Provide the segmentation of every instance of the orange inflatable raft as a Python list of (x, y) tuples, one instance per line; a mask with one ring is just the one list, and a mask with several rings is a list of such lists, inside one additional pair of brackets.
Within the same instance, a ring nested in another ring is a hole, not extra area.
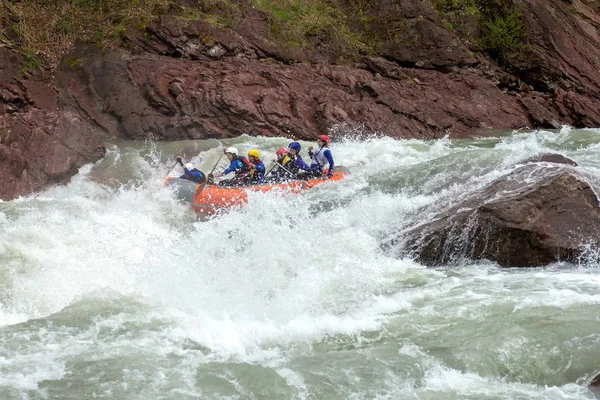
[(166, 186), (175, 188), (177, 197), (182, 200), (191, 203), (192, 209), (198, 213), (205, 214), (213, 214), (230, 207), (241, 206), (247, 202), (248, 192), (266, 192), (276, 190), (286, 193), (299, 193), (322, 183), (330, 181), (339, 181), (348, 175), (348, 169), (342, 166), (335, 166), (330, 179), (322, 178), (317, 178), (305, 180), (294, 180), (278, 183), (266, 184), (238, 187), (223, 187), (212, 184), (200, 184), (187, 180), (175, 177), (171, 177), (167, 178)]

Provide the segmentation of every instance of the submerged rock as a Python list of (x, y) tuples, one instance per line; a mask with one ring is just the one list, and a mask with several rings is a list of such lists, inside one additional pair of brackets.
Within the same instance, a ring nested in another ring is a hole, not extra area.
[(545, 153), (540, 155), (539, 155), (528, 160), (525, 162), (548, 162), (558, 164), (564, 164), (574, 166), (578, 166), (578, 163), (566, 157), (559, 154), (551, 153)]
[(597, 246), (600, 241), (600, 211), (597, 195), (586, 181), (571, 166), (540, 164), (526, 164), (509, 175), (495, 181), (469, 199), (444, 211), (431, 221), (412, 229), (405, 234), (402, 246), (398, 239), (391, 240), (390, 246), (400, 246), (399, 251), (412, 253), (418, 261), (430, 266), (435, 266), (458, 263), (465, 259), (479, 260), (485, 259), (497, 262), (501, 267), (537, 267), (560, 261), (576, 262), (585, 252)]
[(590, 383), (589, 386), (596, 389), (596, 391), (600, 390), (600, 374), (599, 374), (595, 376)]

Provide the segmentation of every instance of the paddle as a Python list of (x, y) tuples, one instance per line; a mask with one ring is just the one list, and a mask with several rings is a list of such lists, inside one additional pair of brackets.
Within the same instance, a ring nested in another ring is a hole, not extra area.
[(212, 174), (218, 165), (222, 158), (224, 154), (223, 152), (219, 158), (216, 163), (213, 167), (210, 173), (211, 174)]
[(302, 180), (306, 183), (309, 188), (312, 188), (312, 184), (311, 186), (308, 182), (308, 178), (301, 178), (297, 175), (299, 174), (294, 174), (288, 169), (278, 162), (277, 163), (283, 170), (287, 172), (294, 178), (298, 179), (298, 178)]
[(179, 160), (177, 160), (170, 169), (166, 176), (165, 175), (165, 179), (166, 179), (175, 167), (178, 164)]
[(265, 173), (265, 177), (278, 165), (280, 165), (276, 160), (275, 162), (271, 168)]
[(207, 175), (206, 180), (201, 186), (200, 190), (202, 190), (209, 180), (209, 177), (211, 177), (214, 171), (220, 162), (224, 154), (223, 152), (213, 167), (210, 173)]

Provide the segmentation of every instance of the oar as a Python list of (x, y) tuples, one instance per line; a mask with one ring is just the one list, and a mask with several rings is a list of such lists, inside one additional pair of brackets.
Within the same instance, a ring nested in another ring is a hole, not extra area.
[(224, 154), (224, 153), (222, 154), (221, 155), (216, 163), (212, 169), (210, 173), (211, 174), (212, 174), (221, 160)]
[[(296, 178), (298, 178), (298, 174), (294, 174), (289, 170), (286, 168), (285, 168), (282, 164), (276, 163), (293, 177)], [(312, 188), (312, 184), (311, 186), (308, 182), (308, 178), (303, 178), (305, 179), (301, 179), (309, 186), (307, 187)]]
[(175, 162), (175, 163), (170, 169), (165, 178), (166, 179), (178, 163), (178, 161)]
[(285, 168), (281, 163), (277, 162), (277, 166), (278, 165), (285, 171), (289, 173), (291, 177), (296, 177), (296, 174), (292, 173), (289, 169)]
[(281, 165), (277, 162), (275, 162), (271, 168), (265, 173), (265, 178), (277, 165)]
[(201, 191), (208, 182), (209, 176), (210, 175), (212, 175), (214, 171), (220, 162), (224, 154), (223, 152), (213, 167), (211, 171), (206, 177), (206, 178), (205, 182), (201, 185), (200, 190)]

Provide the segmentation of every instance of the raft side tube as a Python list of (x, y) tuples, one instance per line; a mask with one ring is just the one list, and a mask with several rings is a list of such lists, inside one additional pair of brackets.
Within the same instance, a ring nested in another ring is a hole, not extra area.
[(344, 173), (345, 175), (349, 175), (350, 173), (350, 172), (349, 168), (341, 165), (336, 165), (335, 167), (334, 165), (333, 171), (334, 173), (338, 171)]
[(267, 183), (256, 185), (236, 187), (226, 186), (221, 187), (213, 184), (201, 184), (180, 178), (172, 177), (167, 178), (165, 186), (174, 187), (178, 199), (191, 203), (192, 208), (198, 213), (207, 214), (214, 214), (222, 210), (235, 206), (241, 206), (247, 202), (249, 192), (267, 192), (275, 190), (285, 193), (299, 193), (325, 182), (338, 181), (342, 179), (349, 174), (348, 168), (341, 166), (335, 166), (331, 178), (321, 177), (310, 178), (307, 180), (298, 179), (275, 183)]
[(176, 195), (178, 199), (190, 202), (194, 199), (199, 184), (188, 180), (177, 178), (172, 178), (167, 180), (166, 186), (175, 188)]

